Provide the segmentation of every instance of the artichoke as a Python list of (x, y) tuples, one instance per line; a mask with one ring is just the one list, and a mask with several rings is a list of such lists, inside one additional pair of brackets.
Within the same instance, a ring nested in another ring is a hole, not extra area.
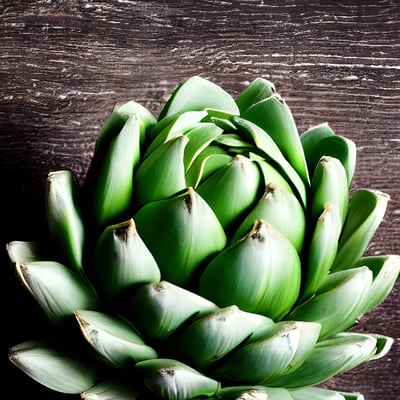
[(298, 400), (363, 399), (362, 394), (328, 390), (318, 386), (334, 375), (387, 355), (394, 339), (378, 333), (358, 333), (351, 329), (361, 316), (382, 302), (393, 288), (400, 271), (399, 255), (367, 256), (367, 247), (385, 214), (389, 196), (375, 189), (351, 189), (356, 160), (356, 143), (333, 132), (327, 123), (316, 125), (300, 135), (288, 105), (276, 91), (273, 82), (257, 77), (235, 100), (214, 82), (195, 76), (178, 85), (157, 117), (133, 100), (116, 107), (101, 129), (84, 183), (80, 185), (72, 170), (49, 171), (46, 186), (46, 208), (50, 242), (11, 241), (6, 244), (10, 262), (23, 284), (40, 306), (49, 321), (48, 335), (12, 346), (8, 358), (29, 377), (57, 392), (80, 395), (82, 399), (261, 399)]

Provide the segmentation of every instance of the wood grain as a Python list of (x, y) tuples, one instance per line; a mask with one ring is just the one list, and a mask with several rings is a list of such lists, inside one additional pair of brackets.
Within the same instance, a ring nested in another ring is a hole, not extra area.
[[(1, 241), (42, 239), (46, 238), (43, 211), (44, 180), (49, 170), (67, 167), (72, 169), (82, 182), (86, 174), (97, 133), (116, 103), (132, 99), (147, 107), (157, 115), (166, 99), (179, 82), (193, 75), (209, 78), (236, 96), (258, 75), (272, 80), (291, 108), (300, 132), (321, 122), (328, 122), (334, 131), (355, 141), (358, 148), (358, 162), (352, 188), (369, 187), (387, 192), (392, 197), (386, 215), (368, 250), (368, 254), (400, 254), (400, 90), (400, 4), (397, 0), (367, 1), (362, 3), (356, 0), (336, 1), (257, 1), (253, 0), (227, 1), (137, 1), (123, 0), (101, 1), (12, 1), (0, 0), (0, 171), (3, 188), (1, 197)], [(389, 335), (397, 339), (388, 357), (334, 378), (327, 383), (329, 387), (363, 392), (367, 400), (393, 400), (398, 398), (400, 369), (400, 287), (398, 283), (385, 302), (360, 320), (357, 330)], [(1, 282), (6, 308), (2, 322), (6, 329), (6, 340), (2, 347), (6, 358), (6, 347), (26, 338), (29, 331), (37, 326), (40, 315), (33, 309), (30, 322), (19, 319), (32, 305), (7, 265), (6, 257), (2, 253), (2, 262), (6, 276)], [(31, 394), (43, 398), (68, 398), (50, 393), (34, 384), (7, 363), (7, 385), (16, 395)]]

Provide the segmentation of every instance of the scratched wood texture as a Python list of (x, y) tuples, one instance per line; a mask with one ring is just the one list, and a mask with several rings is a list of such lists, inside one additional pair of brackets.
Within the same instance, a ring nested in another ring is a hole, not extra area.
[[(291, 108), (300, 132), (315, 124), (327, 121), (335, 132), (356, 141), (358, 149), (358, 162), (353, 188), (367, 187), (381, 190), (392, 196), (385, 217), (368, 250), (368, 254), (400, 254), (400, 64), (400, 2), (394, 0), (368, 1), (262, 1), (258, 0), (222, 1), (138, 1), (122, 0), (100, 1), (11, 1), (0, 0), (0, 180), (2, 184), (0, 229), (2, 246), (9, 240), (39, 240), (45, 236), (43, 205), (44, 181), (49, 170), (68, 167), (83, 181), (92, 153), (97, 133), (116, 103), (132, 99), (147, 107), (156, 114), (178, 83), (194, 74), (209, 78), (235, 96), (258, 75), (272, 80)], [(367, 400), (394, 400), (398, 398), (400, 373), (400, 287), (398, 283), (384, 303), (361, 318), (356, 330), (390, 335), (396, 339), (392, 349), (384, 359), (370, 363), (330, 380), (325, 387), (363, 392)], [(2, 249), (2, 359), (4, 363), (2, 383), (16, 398), (31, 397), (55, 399), (70, 398), (44, 389), (19, 372), (6, 361), (8, 347), (28, 338), (40, 323), (41, 317), (11, 271)]]

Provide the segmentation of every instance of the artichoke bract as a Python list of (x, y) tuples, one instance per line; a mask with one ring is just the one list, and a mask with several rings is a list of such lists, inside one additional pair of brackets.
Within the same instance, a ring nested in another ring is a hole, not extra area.
[(357, 319), (386, 299), (400, 274), (400, 255), (367, 256), (367, 247), (385, 214), (389, 196), (375, 189), (350, 187), (356, 164), (356, 143), (333, 132), (326, 122), (299, 133), (291, 111), (270, 80), (257, 78), (235, 99), (214, 82), (195, 76), (178, 85), (157, 117), (133, 100), (115, 108), (98, 135), (92, 161), (81, 186), (71, 170), (50, 171), (45, 199), (50, 243), (11, 241), (6, 244), (10, 261), (20, 280), (46, 315), (50, 327), (40, 341), (29, 339), (10, 348), (9, 360), (40, 384), (59, 392), (80, 395), (82, 399), (251, 399), (325, 400), (362, 399), (362, 394), (323, 389), (316, 386), (338, 374), (387, 355), (394, 339), (377, 332), (359, 334), (352, 329)]

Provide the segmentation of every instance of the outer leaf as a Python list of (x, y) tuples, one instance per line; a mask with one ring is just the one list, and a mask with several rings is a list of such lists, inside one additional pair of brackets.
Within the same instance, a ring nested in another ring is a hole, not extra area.
[(136, 331), (124, 321), (100, 312), (85, 310), (76, 310), (75, 315), (81, 330), (86, 340), (105, 361), (118, 368), (123, 368), (131, 363), (153, 358), (157, 358), (157, 354), (155, 350), (146, 344)]
[(163, 119), (153, 126), (148, 129), (147, 134), (149, 138), (149, 143), (144, 154), (144, 159), (153, 151), (162, 144), (179, 136), (182, 136), (184, 132), (202, 121), (207, 115), (206, 109), (201, 111), (189, 111), (177, 114)]
[(118, 381), (112, 380), (107, 380), (109, 381), (104, 381), (90, 388), (81, 394), (81, 399), (85, 400), (138, 400), (140, 397), (138, 390)]
[(154, 151), (142, 162), (137, 171), (135, 177), (135, 191), (137, 205), (142, 206), (150, 202), (163, 199), (174, 195), (186, 188), (185, 177), (184, 154), (184, 150), (189, 140), (186, 136), (179, 136), (161, 145)]
[(82, 219), (80, 204), (80, 199), (78, 196), (79, 185), (75, 177), (71, 171), (67, 170), (61, 170), (48, 173), (47, 179), (46, 210), (49, 233), (54, 246), (66, 264), (81, 273), (83, 268), (82, 263), (83, 251), (85, 239), (85, 231)]
[(179, 285), (188, 284), (194, 277), (197, 270), (213, 256), (224, 248), (226, 243), (226, 235), (216, 216), (210, 207), (192, 188), (187, 193), (168, 199), (150, 203), (140, 209), (134, 217), (140, 235), (155, 258), (160, 269), (163, 279)]
[(210, 145), (203, 150), (197, 157), (187, 171), (185, 177), (187, 186), (197, 189), (201, 182), (205, 180), (215, 172), (231, 163), (234, 158), (221, 148), (216, 146)]
[(237, 97), (236, 102), (239, 108), (240, 113), (244, 113), (248, 108), (257, 103), (271, 96), (276, 92), (275, 85), (271, 82), (263, 78), (258, 77), (249, 85), (246, 88), (241, 94)]
[(293, 399), (287, 389), (281, 388), (272, 388), (266, 387), (259, 385), (253, 386), (237, 386), (225, 387), (218, 391), (217, 395), (214, 399), (229, 400), (293, 400)]
[(306, 184), (310, 181), (304, 155), (296, 125), (291, 112), (285, 101), (277, 94), (275, 94), (259, 102), (248, 108), (241, 115), (243, 118), (255, 123), (268, 133), (273, 139), (287, 159), (301, 177)]
[(301, 177), (291, 164), (287, 160), (282, 152), (271, 136), (264, 130), (256, 124), (241, 117), (233, 117), (232, 120), (238, 128), (238, 132), (250, 143), (254, 143), (255, 147), (254, 152), (258, 149), (258, 153), (275, 167), (284, 176), (287, 181), (291, 183), (291, 187), (293, 188), (304, 206), (307, 204), (307, 191), (306, 186)]
[(187, 171), (193, 163), (199, 154), (216, 139), (223, 133), (222, 129), (211, 123), (199, 123), (191, 128), (184, 132), (184, 135), (189, 138), (189, 142), (185, 149), (184, 156), (184, 160), (185, 170)]
[(207, 116), (201, 121), (206, 122), (210, 122), (221, 128), (223, 130), (227, 132), (232, 132), (236, 131), (236, 127), (235, 126), (232, 122), (232, 118), (235, 114), (220, 110), (208, 108), (206, 111), (207, 111)]
[(34, 261), (39, 261), (44, 259), (43, 252), (40, 246), (37, 242), (23, 241), (11, 241), (6, 244), (6, 248), (7, 254), (9, 259), (12, 264), (21, 264), (28, 263)]
[(260, 173), (256, 165), (246, 157), (237, 155), (229, 164), (219, 170), (198, 186), (197, 191), (211, 207), (221, 223), (226, 229), (232, 226), (257, 199), (259, 192), (261, 179), (260, 178)]
[(359, 189), (353, 193), (350, 203), (347, 218), (345, 222), (339, 242), (338, 252), (334, 263), (332, 269), (337, 271), (349, 268), (362, 256), (381, 222), (383, 219), (390, 196), (377, 190), (363, 189)]
[(328, 339), (318, 342), (310, 354), (301, 366), (295, 370), (273, 380), (269, 384), (275, 386), (283, 386), (289, 388), (296, 388), (320, 384), (335, 375), (352, 369), (371, 359), (376, 351), (376, 338), (370, 335), (351, 332), (342, 332)]
[(11, 348), (9, 352), (9, 358), (12, 363), (33, 379), (48, 388), (58, 392), (70, 394), (77, 394), (87, 390), (95, 384), (97, 380), (97, 372), (91, 367), (85, 363), (72, 358), (65, 354), (38, 341), (28, 341), (19, 344)]
[(94, 262), (94, 273), (101, 288), (109, 299), (116, 300), (130, 288), (145, 284), (159, 281), (161, 277), (159, 269), (153, 256), (146, 246), (136, 230), (136, 226), (132, 218), (130, 220), (114, 225), (110, 226), (103, 231), (96, 244)]
[[(301, 143), (307, 160), (312, 157), (314, 158), (313, 153), (315, 145), (321, 140), (327, 137), (335, 136), (334, 132), (331, 128), (328, 123), (325, 122), (311, 127), (301, 134), (300, 137)], [(310, 175), (315, 170), (315, 164), (310, 170)], [(322, 154), (317, 157), (320, 158)]]
[(249, 151), (249, 158), (259, 166), (263, 177), (265, 186), (271, 183), (275, 184), (283, 188), (284, 190), (293, 194), (295, 193), (291, 185), (282, 174), (263, 157)]
[(130, 116), (135, 115), (140, 121), (140, 145), (142, 148), (146, 140), (146, 133), (156, 122), (155, 116), (147, 109), (135, 101), (129, 101), (122, 104), (117, 104), (109, 118), (104, 125), (99, 133), (96, 143), (95, 152), (101, 151), (100, 149), (104, 147), (107, 148), (112, 140), (120, 132)]
[(252, 147), (251, 143), (249, 143), (242, 139), (242, 137), (236, 133), (224, 133), (224, 134), (217, 138), (216, 141), (219, 145), (226, 147), (228, 150), (235, 151), (239, 151), (239, 150), (248, 148), (251, 149)]
[(329, 126), (329, 125), (325, 123), (311, 128), (302, 134), (300, 139), (302, 144), (307, 162), (307, 164), (310, 174), (313, 173), (319, 160), (323, 156), (329, 156), (339, 159), (345, 169), (349, 188), (354, 174), (356, 162), (356, 146), (354, 142), (347, 138), (335, 134)]
[[(239, 114), (239, 110), (235, 102), (229, 94), (219, 86), (208, 80), (197, 76), (193, 76), (182, 83), (177, 87), (165, 105), (159, 116), (159, 120), (160, 120), (171, 115), (187, 111), (198, 111), (209, 108), (219, 109), (234, 114)], [(196, 93), (195, 97), (192, 93)]]
[(235, 304), (245, 311), (263, 314), (275, 320), (283, 317), (291, 308), (297, 299), (300, 286), (300, 260), (297, 252), (290, 242), (271, 225), (257, 220), (252, 229), (243, 240), (238, 241), (218, 254), (206, 267), (200, 279), (200, 293), (222, 307)]
[(193, 322), (187, 327), (177, 339), (177, 349), (189, 358), (196, 368), (203, 370), (220, 359), (233, 350), (248, 338), (254, 335), (259, 336), (264, 333), (274, 324), (272, 320), (264, 316), (242, 311), (236, 306), (231, 306), (216, 311)]
[(372, 360), (376, 360), (386, 356), (390, 350), (394, 342), (394, 339), (390, 337), (382, 335), (376, 334), (369, 334), (374, 337), (375, 337), (377, 341), (376, 350), (375, 354), (369, 359)]
[(323, 211), (327, 202), (335, 204), (337, 206), (341, 220), (341, 224), (342, 226), (347, 215), (348, 205), (348, 190), (346, 173), (344, 167), (338, 159), (332, 157), (322, 156), (319, 161), (314, 172), (311, 183), (312, 200), (311, 205), (311, 220), (315, 222)]
[(142, 361), (136, 364), (136, 370), (141, 376), (147, 387), (157, 395), (170, 400), (182, 400), (191, 399), (199, 397), (209, 397), (215, 394), (220, 387), (220, 383), (204, 375), (190, 367), (178, 361), (169, 359), (160, 359)]
[(337, 206), (328, 202), (325, 204), (325, 208), (319, 217), (314, 228), (309, 246), (305, 253), (303, 265), (302, 292), (302, 301), (312, 296), (318, 289), (331, 267), (337, 254), (338, 242), (342, 226), (341, 219)]
[(130, 314), (136, 326), (152, 338), (160, 340), (165, 339), (176, 331), (180, 327), (191, 318), (207, 315), (219, 309), (215, 304), (192, 292), (162, 280), (160, 283), (148, 284), (139, 289), (132, 301), (130, 308)]
[(215, 369), (217, 375), (235, 382), (242, 383), (258, 384), (261, 382), (269, 387), (269, 380), (284, 373), (289, 370), (298, 368), (313, 348), (318, 338), (320, 328), (319, 324), (313, 323), (289, 322), (285, 321), (276, 324), (270, 328), (263, 338), (244, 345), (236, 350), (227, 360), (223, 360), (221, 364)]
[(306, 387), (302, 388), (289, 390), (293, 400), (346, 400), (344, 396), (338, 392), (316, 387)]
[(291, 192), (287, 192), (284, 188), (278, 186), (273, 183), (269, 183), (262, 197), (242, 222), (231, 240), (233, 242), (243, 237), (251, 228), (256, 220), (261, 219), (271, 224), (281, 233), (287, 238), (300, 254), (304, 240), (306, 225), (305, 213), (301, 205), (295, 196)]
[[(226, 387), (218, 391), (216, 399), (229, 400), (364, 400), (361, 394), (345, 394), (334, 391), (316, 387), (307, 387), (295, 389), (275, 388), (258, 385), (251, 387), (242, 386)], [(346, 397), (351, 395), (355, 397)]]
[(366, 266), (347, 270), (329, 274), (323, 281), (315, 296), (310, 299), (299, 306), (290, 314), (290, 319), (305, 321), (314, 321), (321, 323), (321, 338), (329, 337), (352, 326), (356, 320), (364, 311), (363, 307), (372, 283), (372, 273)]
[(80, 308), (96, 309), (98, 307), (97, 298), (90, 288), (82, 281), (78, 273), (55, 261), (37, 261), (24, 264), (16, 264), (17, 273), (21, 281), (37, 301), (50, 320), (54, 323), (58, 324), (68, 317), (73, 315), (75, 309)]
[(104, 145), (95, 153), (87, 174), (84, 185), (84, 192), (87, 204), (86, 209), (96, 226), (103, 227), (129, 217), (133, 196), (133, 176), (134, 170), (138, 163), (140, 158), (140, 119), (136, 116), (131, 114), (118, 135), (113, 138), (107, 147)]
[(353, 267), (366, 266), (373, 272), (373, 281), (367, 297), (365, 306), (364, 307), (365, 312), (372, 309), (384, 301), (384, 300), (391, 292), (399, 276), (400, 270), (400, 256), (396, 255), (388, 255), (384, 256), (369, 256), (360, 258), (354, 265)]

